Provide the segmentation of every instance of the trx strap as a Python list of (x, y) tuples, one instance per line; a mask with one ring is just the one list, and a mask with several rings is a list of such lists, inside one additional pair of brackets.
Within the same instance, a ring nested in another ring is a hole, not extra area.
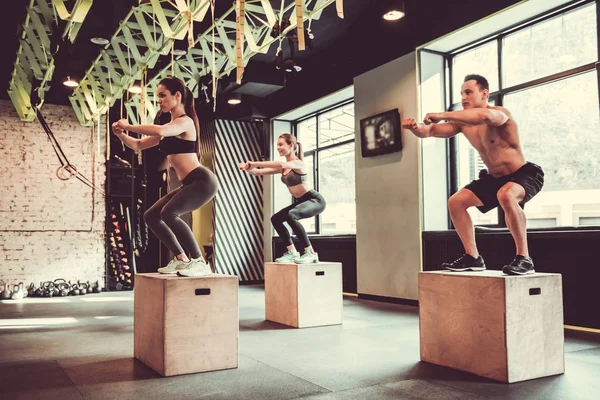
[(47, 135), (50, 142), (61, 165), (56, 172), (58, 178), (62, 180), (67, 180), (73, 177), (75, 177), (87, 186), (103, 195), (105, 194), (102, 190), (95, 186), (93, 182), (77, 171), (76, 167), (69, 162), (67, 158), (55, 137), (52, 131), (45, 120), (39, 109), (36, 106), (36, 113), (39, 121)]

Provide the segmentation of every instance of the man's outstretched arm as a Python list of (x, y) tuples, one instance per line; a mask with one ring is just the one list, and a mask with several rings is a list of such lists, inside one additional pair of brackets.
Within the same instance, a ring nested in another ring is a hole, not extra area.
[(402, 120), (402, 128), (407, 129), (417, 136), (421, 138), (433, 137), (444, 138), (448, 138), (453, 136), (459, 133), (460, 129), (458, 125), (454, 123), (444, 123), (431, 125), (427, 125), (422, 123), (417, 123), (413, 118), (410, 118)]
[(470, 109), (449, 112), (435, 113), (430, 113), (425, 116), (424, 121), (425, 124), (429, 124), (438, 122), (444, 120), (461, 124), (470, 125), (478, 125), (485, 124), (493, 126), (502, 126), (508, 121), (509, 117), (504, 111), (498, 109), (486, 108), (474, 108)]

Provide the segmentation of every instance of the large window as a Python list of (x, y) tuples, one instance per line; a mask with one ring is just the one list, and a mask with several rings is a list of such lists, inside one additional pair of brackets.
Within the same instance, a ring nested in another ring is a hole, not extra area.
[(491, 92), (496, 92), (499, 88), (498, 59), (498, 46), (497, 41), (492, 41), (468, 51), (456, 55), (452, 60), (452, 73), (454, 93), (459, 92), (464, 77), (469, 74), (477, 73), (486, 77), (489, 83)]
[[(452, 78), (451, 99), (455, 107), (460, 108), (460, 88), (465, 74), (478, 73), (487, 77), (490, 83), (490, 103), (506, 107), (518, 124), (521, 146), (527, 160), (539, 164), (545, 171), (545, 187), (525, 206), (528, 228), (539, 228), (558, 226), (597, 225), (600, 220), (600, 152), (599, 87), (596, 63), (598, 59), (598, 39), (595, 2), (544, 18), (512, 32), (498, 35), (487, 42), (465, 51), (450, 55), (449, 65)], [(454, 166), (457, 178), (456, 190), (477, 178), (479, 171), (485, 167), (477, 153), (461, 135), (453, 140), (456, 151)], [(475, 224), (505, 226), (502, 210), (491, 211), (484, 215), (473, 207), (470, 211)]]
[(354, 234), (356, 230), (355, 191), (355, 169), (354, 165), (355, 155), (354, 103), (348, 103), (325, 111), (296, 122), (296, 135), (303, 147), (304, 159), (310, 169), (309, 180), (313, 188), (323, 195), (327, 203), (325, 211), (317, 217), (301, 221), (309, 233), (334, 235), (339, 234)]

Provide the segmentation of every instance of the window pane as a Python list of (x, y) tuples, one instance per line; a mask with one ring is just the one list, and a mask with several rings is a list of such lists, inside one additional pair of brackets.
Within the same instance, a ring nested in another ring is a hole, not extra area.
[[(314, 153), (310, 156), (304, 156), (304, 160), (307, 170), (307, 181), (311, 188), (315, 188), (314, 165)], [(307, 233), (311, 234), (312, 233), (316, 233), (316, 217), (311, 217), (313, 218), (299, 220), (304, 227)], [(300, 250), (303, 251), (303, 249)]]
[[(465, 186), (473, 180), (478, 179), (479, 171), (486, 168), (477, 151), (473, 148), (464, 135), (460, 134), (457, 141), (458, 181), (458, 185), (459, 189)], [(499, 223), (498, 218), (498, 213), (497, 209), (491, 210), (484, 214), (480, 212), (477, 208), (473, 207), (468, 210), (475, 225), (495, 225)], [(456, 111), (462, 109), (460, 103), (454, 106)], [(488, 104), (492, 106), (496, 103), (491, 100)]]
[(509, 87), (593, 62), (597, 60), (596, 5), (593, 3), (586, 6), (546, 21), (541, 22), (530, 27), (519, 31), (506, 37), (503, 42), (503, 77), (504, 87)]
[(304, 152), (310, 151), (315, 149), (317, 144), (316, 136), (317, 126), (317, 121), (316, 117), (312, 117), (307, 119), (300, 122), (296, 125), (297, 129), (297, 138), (301, 143)]
[(498, 56), (497, 41), (494, 40), (477, 48), (461, 53), (454, 57), (452, 61), (453, 95), (453, 102), (458, 102), (460, 96), (461, 86), (466, 75), (471, 74), (478, 74), (484, 76), (488, 81), (490, 88), (490, 92), (494, 92), (499, 90), (499, 85), (498, 78), (499, 74), (498, 69)]
[(354, 119), (354, 104), (352, 103), (334, 109), (319, 115), (319, 147), (323, 147), (349, 140), (350, 139), (354, 139), (355, 134), (354, 129), (355, 120)]
[(327, 203), (327, 207), (321, 215), (321, 234), (352, 234), (356, 232), (355, 184), (355, 144), (353, 142), (348, 144), (325, 150), (319, 152), (319, 174), (320, 192), (324, 197)]
[(545, 185), (542, 191), (526, 205), (525, 212), (528, 220), (533, 224), (543, 223), (552, 226), (569, 226), (590, 223), (600, 216), (600, 130), (597, 73), (594, 71), (507, 95), (504, 99), (504, 106), (510, 110), (519, 126), (521, 143), (526, 159), (540, 165), (545, 170)]

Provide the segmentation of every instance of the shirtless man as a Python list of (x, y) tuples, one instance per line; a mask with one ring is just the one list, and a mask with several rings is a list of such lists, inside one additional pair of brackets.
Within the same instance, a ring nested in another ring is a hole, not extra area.
[(423, 124), (419, 124), (412, 118), (402, 120), (402, 127), (410, 130), (417, 136), (422, 138), (431, 137), (448, 138), (462, 132), (471, 144), (476, 149), (488, 169), (479, 172), (479, 179), (473, 181), (449, 198), (448, 207), (455, 229), (463, 244), (465, 253), (462, 257), (450, 263), (442, 263), (443, 268), (454, 271), (485, 271), (485, 264), (477, 249), (475, 241), (474, 226), (467, 209), (474, 206), (484, 213), (500, 205), (504, 211), (506, 224), (513, 237), (516, 247), (516, 257), (511, 263), (503, 267), (503, 273), (512, 275), (534, 274), (534, 265), (529, 255), (526, 234), (526, 219), (522, 207), (541, 190), (544, 182), (544, 173), (538, 165), (525, 161), (520, 145), (517, 125), (508, 110), (502, 107), (488, 105), (489, 87), (488, 81), (480, 75), (466, 75), (461, 90), (463, 110), (451, 112), (429, 113), (425, 116)]

